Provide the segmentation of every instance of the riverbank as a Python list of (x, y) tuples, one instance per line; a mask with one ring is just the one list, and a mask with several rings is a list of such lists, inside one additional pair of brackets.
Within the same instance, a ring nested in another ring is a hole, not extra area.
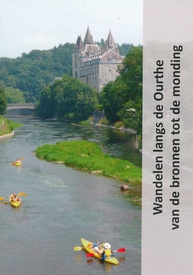
[(142, 169), (130, 161), (112, 157), (108, 155), (103, 153), (101, 149), (99, 144), (83, 140), (77, 140), (75, 141), (68, 141), (56, 143), (55, 145), (46, 144), (37, 148), (35, 151), (36, 156), (41, 159), (52, 162), (62, 164), (84, 171), (104, 176), (113, 178), (119, 181), (122, 181), (128, 184), (129, 190), (123, 193), (127, 199), (139, 205), (141, 204), (141, 191)]
[(0, 135), (0, 139), (4, 139), (13, 137), (14, 135), (14, 131), (11, 132), (11, 133), (3, 135)]
[(14, 129), (18, 128), (18, 127), (22, 126), (22, 124), (14, 121), (12, 121), (2, 116), (0, 116), (0, 139), (13, 137), (14, 135)]

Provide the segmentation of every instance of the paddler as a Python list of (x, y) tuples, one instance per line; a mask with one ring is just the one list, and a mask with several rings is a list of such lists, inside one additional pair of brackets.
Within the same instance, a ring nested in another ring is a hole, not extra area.
[(91, 249), (92, 249), (96, 252), (101, 255), (101, 254), (103, 251), (103, 249), (100, 245), (99, 241), (95, 241), (91, 247)]
[(16, 161), (16, 163), (21, 164), (22, 162), (20, 158), (17, 158)]
[(21, 200), (20, 197), (19, 197), (14, 193), (11, 195), (10, 196), (11, 201), (20, 201)]
[(104, 249), (105, 248), (101, 254), (102, 260), (106, 260), (104, 259), (109, 258), (113, 255), (111, 249), (111, 245), (109, 243), (105, 243), (104, 245)]

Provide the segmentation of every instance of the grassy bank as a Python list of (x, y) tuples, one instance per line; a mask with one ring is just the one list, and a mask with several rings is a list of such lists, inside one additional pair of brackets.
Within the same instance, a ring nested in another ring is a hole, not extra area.
[(0, 136), (5, 135), (10, 133), (15, 129), (21, 126), (22, 126), (22, 124), (17, 122), (11, 121), (4, 117), (0, 116)]
[(39, 147), (35, 150), (35, 153), (38, 158), (53, 162), (63, 163), (68, 166), (81, 170), (113, 178), (122, 181), (129, 183), (131, 186), (131, 192), (124, 195), (131, 201), (133, 200), (135, 203), (140, 204), (141, 182), (141, 178), (142, 172), (141, 168), (126, 160), (115, 158), (103, 153), (101, 149), (99, 144), (83, 140), (79, 140), (77, 141), (68, 141), (56, 143), (55, 145), (51, 145), (47, 144)]

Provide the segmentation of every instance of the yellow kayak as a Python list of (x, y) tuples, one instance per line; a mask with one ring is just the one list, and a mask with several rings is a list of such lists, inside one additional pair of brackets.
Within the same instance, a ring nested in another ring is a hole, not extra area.
[(11, 205), (12, 206), (16, 208), (20, 206), (21, 202), (21, 201), (20, 197), (16, 196), (15, 198), (13, 193), (12, 195), (9, 196), (9, 202)]
[[(101, 259), (101, 257), (97, 252), (92, 249), (91, 248), (93, 244), (93, 243), (85, 239), (81, 238), (81, 242), (83, 247), (84, 247), (85, 251), (89, 253), (92, 253), (95, 258), (100, 259)], [(119, 264), (118, 260), (113, 256), (112, 256), (105, 258), (105, 260), (104, 261), (112, 264), (117, 265)]]
[(15, 161), (11, 163), (13, 164), (12, 165), (19, 166), (23, 165), (22, 164), (21, 160), (20, 162), (16, 161)]

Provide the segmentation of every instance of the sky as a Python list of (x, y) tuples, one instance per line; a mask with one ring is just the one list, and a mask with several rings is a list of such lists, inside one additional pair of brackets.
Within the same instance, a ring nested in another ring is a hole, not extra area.
[(106, 40), (110, 29), (112, 32), (115, 42), (120, 45), (124, 43), (131, 43), (135, 45), (142, 44), (143, 26), (142, 28), (143, 18), (143, 0), (0, 0), (0, 57), (4, 57), (15, 58), (22, 55), (22, 53), (28, 53), (33, 50), (48, 50), (57, 47), (61, 44), (70, 43), (75, 43), (79, 34), (83, 40), (88, 26), (91, 32), (94, 41)]

